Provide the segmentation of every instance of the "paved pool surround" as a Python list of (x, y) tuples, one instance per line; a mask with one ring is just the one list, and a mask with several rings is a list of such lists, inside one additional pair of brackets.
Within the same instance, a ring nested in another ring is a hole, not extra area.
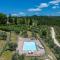
[[(16, 50), (20, 55), (25, 54), (27, 56), (43, 56), (45, 53), (44, 47), (42, 45), (39, 40), (33, 40), (35, 39), (32, 40), (28, 38), (20, 38), (19, 36), (18, 42), (18, 46)], [(32, 54), (28, 52), (34, 52)]]

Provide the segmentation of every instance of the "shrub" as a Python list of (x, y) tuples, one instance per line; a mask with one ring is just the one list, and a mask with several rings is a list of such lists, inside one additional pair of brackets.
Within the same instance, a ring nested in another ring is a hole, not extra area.
[(0, 39), (2, 40), (6, 40), (7, 36), (6, 32), (1, 31), (0, 34)]
[(17, 53), (16, 53), (12, 56), (12, 60), (24, 60), (24, 55), (20, 55)]
[(15, 43), (9, 43), (8, 46), (9, 46), (9, 50), (12, 51), (16, 50), (17, 44)]

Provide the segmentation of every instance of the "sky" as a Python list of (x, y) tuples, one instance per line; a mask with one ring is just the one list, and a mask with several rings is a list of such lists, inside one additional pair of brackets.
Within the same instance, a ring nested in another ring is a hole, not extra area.
[(0, 3), (0, 13), (3, 13), (9, 15), (7, 14), (11, 14), (13, 16), (29, 16), (34, 15), (43, 16), (47, 15), (48, 16), (60, 16), (60, 0), (1, 0)]

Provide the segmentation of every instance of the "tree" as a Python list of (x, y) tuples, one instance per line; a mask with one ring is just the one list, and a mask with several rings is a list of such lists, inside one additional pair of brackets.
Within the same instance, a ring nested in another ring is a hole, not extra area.
[(16, 53), (12, 56), (12, 60), (24, 60), (24, 55), (22, 55), (24, 54), (20, 55), (17, 53)]
[(20, 60), (24, 60), (25, 59), (24, 56), (25, 58), (24, 54), (20, 55), (19, 58)]
[(16, 50), (17, 44), (15, 43), (11, 43), (11, 42), (7, 45), (9, 46), (9, 50), (12, 51)]
[(12, 59), (13, 60), (21, 60), (19, 59), (19, 55), (20, 54), (17, 53), (13, 54)]
[(38, 58), (36, 57), (34, 57), (34, 60), (38, 60)]
[(9, 19), (9, 23), (13, 24), (14, 23), (14, 19), (11, 15), (10, 13), (8, 19)]
[(0, 32), (0, 39), (2, 40), (6, 40), (7, 36), (6, 32)]
[(46, 37), (47, 35), (47, 31), (46, 30), (42, 30), (42, 37)]
[(14, 21), (17, 26), (17, 17), (13, 17), (16, 19)]
[(7, 20), (7, 16), (5, 14), (1, 13), (0, 14), (0, 24), (6, 24)]

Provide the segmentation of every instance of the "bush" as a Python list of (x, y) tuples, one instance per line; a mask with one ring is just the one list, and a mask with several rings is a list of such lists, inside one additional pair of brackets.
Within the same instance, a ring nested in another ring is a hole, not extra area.
[(20, 55), (17, 53), (16, 53), (12, 56), (12, 60), (24, 60), (24, 55)]
[(2, 40), (6, 40), (7, 36), (6, 32), (1, 31), (0, 34), (0, 39)]
[(38, 60), (37, 56), (36, 58), (35, 56), (34, 60)]
[(19, 55), (15, 53), (12, 57), (12, 60), (19, 60), (18, 57)]
[(16, 50), (17, 44), (15, 43), (9, 43), (8, 46), (9, 46), (9, 50), (12, 51)]

